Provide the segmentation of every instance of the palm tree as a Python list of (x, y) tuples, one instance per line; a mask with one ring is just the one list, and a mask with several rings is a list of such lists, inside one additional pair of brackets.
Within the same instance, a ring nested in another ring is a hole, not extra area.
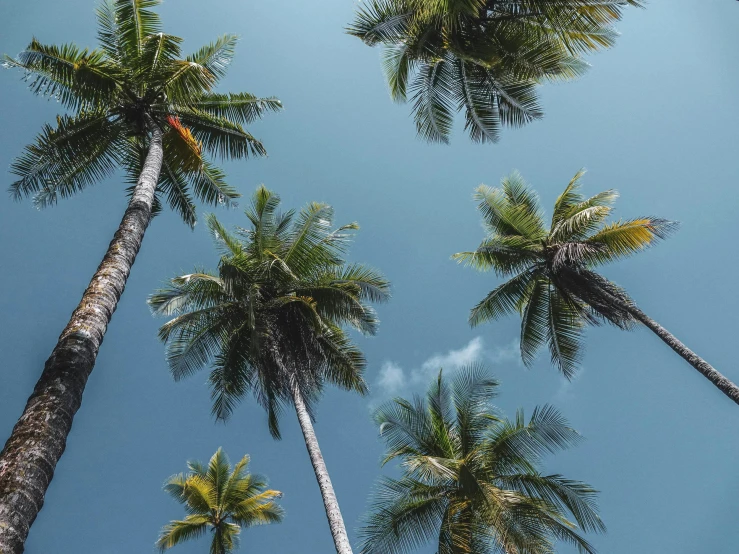
[(401, 479), (383, 478), (378, 484), (362, 532), (364, 554), (401, 554), (414, 552), (425, 543), (434, 542), (437, 554), (552, 554), (555, 540), (573, 543), (582, 552), (591, 553), (596, 551), (578, 532), (578, 526), (585, 531), (605, 532), (595, 504), (596, 491), (589, 485), (557, 475), (542, 475), (538, 468), (543, 456), (576, 444), (582, 438), (552, 406), (535, 409), (527, 424), (522, 409), (513, 421), (500, 416), (491, 404), (498, 386), (482, 365), (473, 365), (458, 371), (448, 384), (440, 371), (424, 398), (416, 396), (413, 400), (396, 398), (379, 407), (373, 415), (387, 448), (382, 465), (396, 459), (401, 460)]
[(275, 98), (261, 99), (246, 93), (218, 94), (210, 91), (224, 75), (233, 55), (236, 37), (227, 34), (182, 60), (180, 52), (181, 38), (161, 32), (159, 17), (151, 10), (160, 0), (111, 0), (97, 10), (100, 49), (81, 49), (74, 45), (47, 46), (34, 39), (16, 59), (7, 57), (4, 65), (24, 70), (33, 92), (58, 99), (69, 113), (58, 117), (55, 126), (46, 125), (36, 139), (11, 166), (18, 179), (9, 188), (15, 199), (32, 196), (37, 207), (52, 205), (123, 168), (129, 182), (130, 201), (110, 246), (52, 353), (22, 415), (0, 455), (0, 553), (21, 553), (30, 527), (43, 504), (45, 493), (62, 452), (105, 332), (120, 297), (151, 218), (165, 200), (191, 227), (195, 222), (194, 196), (206, 203), (231, 205), (238, 192), (226, 184), (223, 172), (206, 158), (206, 153), (237, 159), (266, 153), (261, 143), (241, 127), (281, 105)]
[(212, 536), (210, 554), (230, 554), (238, 547), (239, 535), (242, 528), (282, 522), (284, 511), (275, 501), (283, 496), (279, 491), (267, 489), (267, 481), (264, 477), (247, 473), (249, 456), (244, 456), (232, 469), (225, 453), (219, 448), (206, 466), (196, 461), (188, 462), (189, 473), (171, 476), (165, 484), (164, 490), (186, 507), (187, 514), (183, 520), (172, 521), (162, 529), (157, 545), (162, 552), (183, 542), (201, 537), (210, 529)]
[(541, 82), (575, 79), (588, 67), (580, 56), (612, 45), (617, 35), (612, 25), (619, 20), (626, 5), (642, 6), (642, 0), (450, 0), (369, 0), (362, 3), (348, 32), (371, 46), (384, 45), (383, 66), (393, 101), (405, 102), (410, 93), (417, 131), (421, 137), (429, 141), (448, 142), (455, 112), (465, 111), (465, 128), (476, 142), (497, 141), (502, 126), (520, 126), (542, 117), (536, 87)]
[(579, 171), (555, 202), (550, 228), (546, 229), (537, 197), (517, 172), (502, 180), (501, 188), (477, 187), (475, 195), (488, 235), (475, 251), (458, 253), (452, 257), (479, 270), (494, 270), (498, 275), (511, 278), (494, 289), (471, 310), (469, 321), (472, 327), (517, 311), (521, 316), (520, 348), (524, 363), (530, 365), (541, 347), (547, 342), (553, 364), (570, 380), (582, 357), (583, 343), (582, 333), (586, 324), (598, 325), (605, 322), (627, 330), (637, 323), (645, 325), (671, 348), (735, 402), (739, 404), (739, 388), (690, 350), (659, 324), (642, 312), (624, 290), (594, 271), (597, 266), (630, 256), (667, 237), (676, 227), (675, 223), (652, 216), (605, 223), (619, 194), (611, 189), (586, 199), (580, 192), (580, 180), (585, 172)]
[(206, 222), (222, 254), (217, 272), (200, 271), (172, 279), (168, 287), (153, 294), (149, 301), (155, 315), (176, 316), (160, 328), (159, 337), (166, 343), (169, 366), (175, 379), (180, 379), (209, 364), (213, 364), (210, 376), (214, 415), (221, 420), (229, 417), (238, 400), (250, 391), (267, 412), (269, 428), (274, 438), (280, 438), (279, 416), (286, 403), (294, 405), (320, 489), (337, 553), (352, 553), (337, 501), (312, 424), (313, 408), (326, 382), (363, 394), (367, 391), (362, 375), (366, 360), (343, 329), (346, 325), (368, 335), (376, 332), (378, 321), (369, 303), (387, 300), (390, 285), (378, 272), (359, 264), (347, 265), (343, 258), (351, 231), (359, 227), (354, 223), (332, 230), (333, 209), (326, 204), (310, 203), (297, 214), (292, 210), (278, 214), (279, 197), (262, 186), (256, 191), (246, 214), (251, 226), (237, 229), (238, 236), (230, 233), (210, 214)]

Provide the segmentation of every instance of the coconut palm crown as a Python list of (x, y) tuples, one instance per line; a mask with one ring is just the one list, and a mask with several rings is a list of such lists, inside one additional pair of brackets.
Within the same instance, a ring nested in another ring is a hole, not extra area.
[(453, 258), (484, 271), (493, 269), (498, 275), (511, 278), (494, 289), (471, 310), (469, 321), (472, 327), (517, 311), (521, 316), (520, 348), (524, 363), (530, 365), (541, 347), (547, 343), (553, 364), (568, 378), (572, 377), (581, 359), (583, 348), (583, 330), (586, 324), (599, 325), (605, 321), (622, 329), (631, 329), (635, 323), (644, 325), (730, 399), (739, 406), (739, 387), (690, 349), (656, 321), (643, 312), (624, 290), (595, 271), (598, 266), (630, 256), (655, 244), (669, 235), (678, 226), (674, 222), (650, 216), (607, 223), (617, 196), (616, 190), (608, 190), (587, 198), (580, 193), (580, 180), (584, 172), (579, 171), (556, 200), (549, 230), (545, 226), (538, 198), (517, 172), (504, 179), (500, 188), (479, 187), (475, 194), (488, 236), (475, 251), (458, 253)]
[(172, 279), (168, 287), (153, 294), (148, 301), (155, 315), (176, 316), (160, 328), (159, 337), (167, 343), (168, 361), (174, 377), (179, 380), (211, 362), (213, 367), (210, 377), (214, 416), (227, 419), (241, 396), (250, 391), (267, 411), (270, 431), (276, 438), (280, 437), (278, 418), (284, 403), (292, 400), (292, 387), (298, 387), (309, 409), (326, 382), (364, 394), (367, 387), (362, 375), (366, 361), (343, 327), (348, 326), (366, 334), (376, 333), (378, 319), (369, 302), (385, 301), (389, 293), (389, 284), (378, 272), (359, 264), (346, 264), (342, 257), (348, 245), (351, 231), (359, 228), (355, 223), (332, 229), (333, 209), (327, 204), (311, 203), (297, 213), (292, 210), (279, 214), (279, 196), (262, 186), (255, 193), (246, 213), (251, 227), (231, 233), (212, 215), (207, 216), (207, 224), (222, 255), (216, 272), (200, 271)]
[(51, 205), (82, 190), (109, 175), (118, 167), (124, 167), (131, 185), (135, 184), (142, 170), (153, 128), (161, 129), (164, 157), (153, 212), (158, 212), (162, 198), (191, 226), (196, 222), (196, 212), (192, 196), (208, 204), (229, 204), (240, 194), (225, 182), (224, 174), (207, 156), (240, 159), (252, 155), (265, 155), (265, 148), (243, 126), (259, 118), (267, 111), (281, 109), (280, 101), (274, 98), (258, 98), (248, 93), (214, 93), (213, 89), (225, 74), (233, 57), (237, 40), (236, 35), (225, 35), (183, 59), (181, 52), (182, 38), (162, 32), (159, 16), (152, 10), (161, 0), (108, 0), (97, 9), (99, 48), (90, 50), (72, 44), (46, 45), (35, 39), (16, 58), (5, 56), (5, 66), (23, 70), (34, 93), (55, 98), (69, 111), (57, 117), (56, 125), (45, 125), (38, 137), (13, 164), (11, 170), (19, 177), (9, 188), (16, 200), (31, 195), (38, 208)]
[(401, 478), (382, 478), (375, 492), (362, 532), (364, 554), (411, 554), (425, 544), (432, 543), (436, 554), (553, 554), (557, 540), (574, 544), (580, 552), (593, 553), (595, 548), (581, 535), (582, 531), (602, 532), (606, 529), (597, 512), (596, 491), (589, 485), (557, 475), (543, 475), (539, 469), (543, 456), (574, 445), (582, 438), (552, 406), (536, 408), (528, 421), (520, 409), (513, 420), (503, 418), (491, 403), (498, 384), (481, 365), (461, 369), (450, 380), (440, 373), (424, 397), (396, 398), (377, 409), (373, 416), (387, 447), (383, 463), (400, 460)]
[(164, 490), (185, 507), (187, 514), (184, 519), (172, 521), (163, 528), (157, 543), (160, 550), (164, 551), (183, 542), (201, 537), (209, 531), (212, 535), (210, 554), (230, 554), (238, 547), (240, 531), (244, 528), (281, 522), (285, 511), (275, 502), (283, 496), (281, 492), (267, 488), (267, 480), (263, 476), (248, 473), (249, 456), (245, 456), (232, 467), (225, 453), (220, 448), (211, 458), (207, 466), (197, 461), (188, 462), (189, 473), (171, 476), (165, 484)]
[(634, 304), (624, 290), (592, 270), (598, 266), (632, 255), (667, 237), (677, 226), (674, 222), (650, 216), (605, 223), (619, 194), (611, 189), (587, 198), (580, 193), (581, 178), (585, 172), (579, 171), (556, 200), (550, 226), (546, 227), (538, 198), (517, 172), (503, 179), (499, 189), (481, 185), (474, 194), (488, 235), (475, 251), (458, 253), (453, 258), (481, 270), (494, 270), (498, 275), (511, 278), (494, 289), (470, 311), (469, 323), (474, 326), (517, 311), (521, 316), (520, 348), (523, 361), (530, 366), (542, 345), (548, 344), (552, 362), (567, 378), (572, 377), (580, 361), (583, 349), (583, 331), (585, 324), (611, 323), (621, 328), (629, 328), (636, 321), (629, 308)]
[(410, 96), (417, 130), (422, 139), (447, 142), (451, 133), (455, 112), (464, 111), (466, 129), (473, 141), (497, 141), (502, 126), (520, 126), (542, 117), (536, 86), (541, 82), (573, 79), (582, 74), (588, 65), (581, 59), (583, 54), (611, 46), (617, 35), (612, 24), (620, 19), (625, 6), (642, 6), (642, 0), (510, 0), (371, 0), (362, 3), (348, 32), (371, 46), (384, 45), (383, 66), (393, 100), (403, 102)]
[(251, 226), (231, 234), (211, 215), (206, 221), (222, 254), (217, 272), (201, 271), (172, 279), (169, 286), (151, 296), (149, 302), (155, 314), (175, 317), (160, 328), (159, 337), (166, 342), (169, 364), (175, 378), (181, 378), (209, 364), (214, 415), (227, 419), (239, 399), (250, 391), (267, 411), (270, 433), (279, 439), (279, 416), (286, 403), (294, 407), (318, 483), (337, 554), (352, 554), (351, 546), (327, 468), (313, 426), (313, 406), (326, 382), (364, 394), (367, 388), (362, 375), (366, 363), (363, 355), (347, 334), (346, 327), (374, 335), (378, 321), (370, 302), (385, 301), (389, 295), (389, 284), (379, 273), (363, 265), (346, 263), (343, 258), (351, 230), (359, 228), (355, 223), (332, 229), (333, 210), (328, 204), (310, 203), (299, 212), (278, 213), (279, 197), (262, 186), (255, 193), (246, 214)]

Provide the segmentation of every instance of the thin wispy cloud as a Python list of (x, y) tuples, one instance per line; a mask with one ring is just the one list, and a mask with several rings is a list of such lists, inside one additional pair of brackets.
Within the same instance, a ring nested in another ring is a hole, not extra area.
[(380, 370), (380, 375), (377, 385), (387, 394), (395, 394), (402, 390), (405, 386), (407, 381), (403, 368), (391, 361), (385, 361)]
[(379, 377), (375, 383), (373, 398), (370, 402), (372, 406), (376, 405), (378, 400), (406, 393), (424, 390), (430, 380), (441, 369), (448, 373), (456, 371), (465, 366), (478, 362), (485, 362), (491, 365), (506, 363), (520, 363), (518, 345), (515, 339), (505, 345), (490, 348), (486, 348), (482, 337), (477, 336), (460, 348), (432, 354), (418, 366), (406, 369), (396, 362), (388, 360), (383, 363), (379, 372)]

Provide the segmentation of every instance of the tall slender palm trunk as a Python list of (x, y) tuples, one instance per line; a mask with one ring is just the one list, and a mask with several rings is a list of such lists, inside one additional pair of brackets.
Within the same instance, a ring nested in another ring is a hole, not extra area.
[(632, 316), (655, 333), (660, 339), (698, 371), (734, 402), (739, 404), (739, 388), (733, 383), (682, 343), (673, 335), (658, 323), (650, 318), (636, 306), (632, 304), (625, 306)]
[(309, 455), (319, 486), (337, 554), (352, 554), (352, 551), (338, 503), (318, 442), (308, 411), (305, 405), (301, 391), (297, 385), (292, 385), (291, 390), (294, 404)]
[(75, 413), (79, 409), (87, 380), (92, 370), (108, 324), (120, 298), (150, 220), (155, 190), (163, 160), (162, 135), (158, 128), (154, 128), (145, 163), (128, 207), (103, 259), (47, 362), (21, 417), (15, 426), (0, 455), (0, 554), (22, 554), (29, 530), (42, 506), (57, 463), (64, 451)]

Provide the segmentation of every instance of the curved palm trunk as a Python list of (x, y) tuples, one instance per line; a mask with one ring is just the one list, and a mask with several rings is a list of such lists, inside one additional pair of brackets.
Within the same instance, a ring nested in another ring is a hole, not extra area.
[(301, 393), (296, 384), (291, 389), (292, 397), (311, 462), (314, 469), (323, 500), (337, 554), (352, 554), (352, 551), (338, 503), (318, 442), (312, 423)]
[(56, 465), (63, 453), (74, 416), (80, 406), (85, 385), (92, 370), (108, 324), (120, 298), (150, 220), (155, 190), (163, 159), (161, 131), (155, 127), (144, 166), (127, 209), (102, 261), (61, 335), (21, 416), (0, 454), (0, 554), (20, 554), (31, 526), (43, 504), (45, 493), (53, 476)]
[(651, 330), (664, 342), (679, 355), (717, 387), (721, 391), (732, 400), (739, 405), (739, 388), (733, 383), (682, 343), (673, 335), (658, 323), (647, 316), (647, 315), (634, 305), (626, 305), (626, 309), (639, 321)]

